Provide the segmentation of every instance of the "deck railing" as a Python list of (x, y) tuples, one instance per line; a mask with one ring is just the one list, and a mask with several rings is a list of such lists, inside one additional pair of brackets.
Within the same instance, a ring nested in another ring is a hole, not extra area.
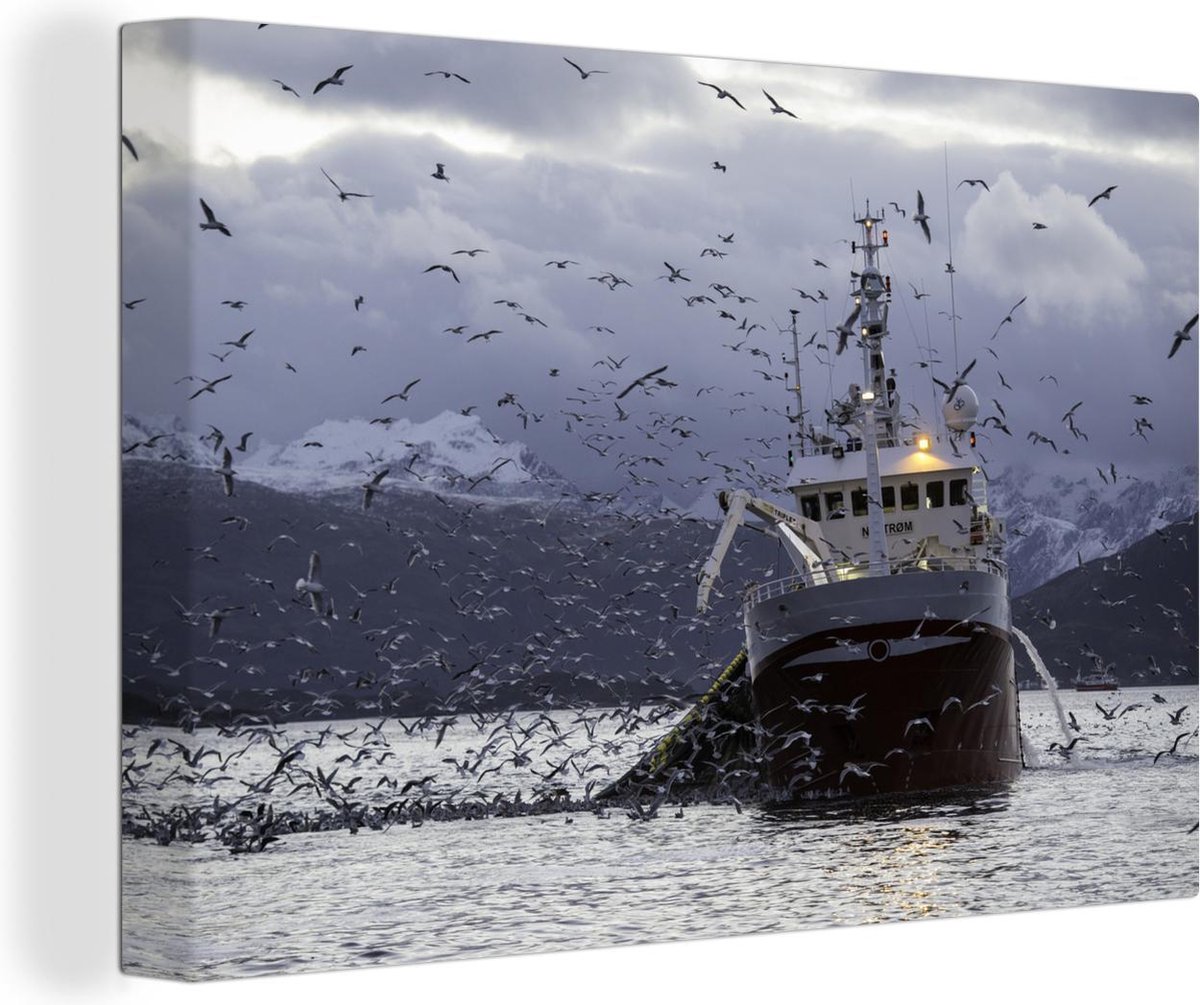
[[(840, 563), (771, 581), (764, 584), (748, 586), (744, 594), (745, 606), (752, 606), (772, 598), (795, 592), (808, 587), (867, 578), (884, 574), (882, 563), (863, 562), (854, 564)], [(1007, 580), (1008, 575), (1006, 563), (996, 559), (972, 556), (952, 556), (891, 560), (887, 569), (891, 575), (900, 575), (939, 572), (979, 571), (999, 576)]]

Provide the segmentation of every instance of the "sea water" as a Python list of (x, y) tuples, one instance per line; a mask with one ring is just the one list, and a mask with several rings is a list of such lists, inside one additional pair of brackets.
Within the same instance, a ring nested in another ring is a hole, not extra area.
[[(659, 807), (652, 819), (617, 803), (603, 810), (407, 823), (386, 828), (287, 834), (260, 853), (236, 854), (214, 837), (199, 843), (123, 840), (123, 961), (128, 972), (191, 978), (224, 977), (563, 949), (1192, 896), (1197, 889), (1197, 687), (1133, 688), (1111, 693), (1058, 692), (1065, 712), (1076, 716), (1080, 740), (1066, 756), (1049, 746), (1063, 737), (1047, 692), (1020, 693), (1021, 728), (1039, 763), (1002, 788), (955, 790), (921, 798), (815, 803), (788, 811), (731, 802)], [(533, 732), (529, 765), (510, 757), (480, 781), (470, 770), (497, 724), (459, 716), (442, 734), (392, 720), (370, 736), (374, 756), (350, 763), (377, 721), (282, 726), (279, 749), (333, 726), (321, 747), (305, 747), (302, 768), (352, 784), (350, 797), (383, 805), (408, 781), (435, 775), (420, 791), (426, 799), (455, 801), (566, 786), (574, 799), (619, 775), (670, 725), (671, 715), (652, 725), (598, 710), (519, 716), (515, 721)], [(248, 743), (207, 729), (191, 734), (156, 728), (126, 736), (126, 763), (152, 763), (124, 798), (127, 812), (236, 800), (250, 814), (260, 801), (314, 815), (327, 808), (317, 789), (275, 785), (267, 796), (250, 788), (274, 770), (281, 753), (263, 741), (200, 783), (184, 779), (218, 763), (211, 755), (171, 778), (183, 755), (145, 757), (154, 740), (179, 741), (193, 754), (203, 745), (228, 756)], [(476, 773), (501, 760), (510, 744), (492, 751)], [(1177, 726), (1168, 717), (1185, 705)]]

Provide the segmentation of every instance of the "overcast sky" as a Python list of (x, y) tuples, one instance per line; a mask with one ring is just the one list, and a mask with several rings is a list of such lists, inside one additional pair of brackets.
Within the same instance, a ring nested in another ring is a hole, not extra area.
[[(122, 300), (146, 299), (122, 314), (125, 411), (174, 414), (280, 443), (329, 418), (394, 416), (418, 421), (470, 405), (499, 436), (519, 439), (586, 488), (620, 485), (620, 454), (653, 454), (666, 461), (667, 495), (687, 503), (716, 462), (751, 455), (762, 468), (785, 473), (783, 441), (754, 442), (786, 433), (782, 327), (796, 309), (802, 341), (819, 336), (801, 355), (807, 410), (816, 414), (861, 374), (861, 354), (821, 351), (848, 311), (854, 210), (886, 207), (892, 244), (882, 263), (896, 293), (886, 351), (906, 397), (928, 418), (935, 408), (929, 372), (949, 381), (957, 370), (946, 263), (954, 257), (958, 370), (977, 359), (970, 377), (988, 416), (1003, 406), (1013, 438), (990, 430), (981, 447), (989, 461), (1064, 462), (1026, 436), (1033, 429), (1053, 439), (1080, 474), (1113, 461), (1126, 472), (1195, 461), (1197, 342), (1167, 360), (1173, 333), (1197, 312), (1197, 104), (1188, 96), (648, 54), (222, 22), (177, 22), (125, 28), (122, 127), (140, 155), (124, 159)], [(628, 394), (621, 424), (611, 397), (636, 376), (666, 364), (675, 387)], [(686, 417), (691, 436), (644, 436), (656, 413)], [(933, 242), (889, 204), (915, 211), (917, 190), (924, 192)], [(580, 441), (595, 432), (623, 437), (603, 459)], [(200, 230), (202, 197), (233, 235)], [(251, 328), (255, 334), (222, 362), (210, 355)], [(188, 404), (198, 382), (231, 373), (234, 377)], [(1082, 399), (1073, 419), (1088, 439), (1070, 433), (1061, 416)], [(589, 278), (606, 272), (629, 280), (614, 290)], [(420, 377), (407, 402), (380, 400)], [(720, 283), (753, 300), (724, 299), (708, 284)], [(344, 65), (344, 86), (313, 87)], [(534, 420), (496, 402), (511, 392)], [(1132, 435), (1135, 417), (1149, 418), (1148, 441)], [(322, 168), (346, 191), (371, 195), (341, 201)], [(765, 91), (796, 115), (772, 114)], [(726, 87), (745, 109), (698, 82)], [(931, 342), (941, 362), (918, 368)], [(667, 281), (668, 261), (691, 281)], [(829, 297), (817, 305), (797, 289)], [(717, 303), (684, 303), (702, 293)]]

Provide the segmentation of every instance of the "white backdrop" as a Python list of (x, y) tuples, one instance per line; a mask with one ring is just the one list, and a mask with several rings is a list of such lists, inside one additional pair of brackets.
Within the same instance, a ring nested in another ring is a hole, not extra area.
[[(834, 931), (186, 986), (123, 977), (118, 971), (117, 702), (118, 355), (117, 351), (118, 25), (124, 21), (198, 15), (505, 40), (1197, 92), (1196, 15), (1168, 0), (1145, 0), (1118, 14), (1072, 13), (1030, 0), (988, 5), (886, 2), (814, 5), (753, 0), (732, 3), (612, 0), (602, 3), (464, 0), (442, 5), (282, 2), (99, 0), (19, 2), (2, 35), (5, 234), (0, 285), (6, 318), (0, 374), (4, 440), (0, 480), (0, 623), (5, 681), (0, 816), (0, 899), (4, 912), (0, 984), (19, 1002), (240, 1002), (278, 996), (300, 1003), (351, 998), (640, 1002), (658, 998), (713, 1001), (766, 993), (806, 999), (828, 994), (848, 1003), (917, 996), (924, 1001), (1023, 1002), (1085, 996), (1091, 1001), (1153, 1002), (1194, 986), (1200, 904), (1194, 900)], [(56, 800), (46, 797), (44, 779), (55, 778)]]

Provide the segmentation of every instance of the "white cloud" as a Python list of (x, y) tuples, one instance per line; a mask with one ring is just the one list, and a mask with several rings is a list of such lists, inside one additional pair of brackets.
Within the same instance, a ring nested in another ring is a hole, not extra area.
[[(1147, 276), (1146, 266), (1128, 242), (1105, 222), (1100, 210), (1104, 203), (1088, 207), (1089, 196), (1069, 192), (1054, 183), (1035, 195), (1027, 192), (1010, 172), (1002, 172), (989, 192), (981, 192), (964, 217), (959, 263), (960, 271), (999, 294), (1015, 299), (1028, 295), (1028, 312), (1035, 321), (1047, 316), (1085, 321), (1104, 316), (1132, 314), (1139, 302), (1138, 291)], [(1046, 229), (1034, 229), (1034, 222), (1043, 224)]]

